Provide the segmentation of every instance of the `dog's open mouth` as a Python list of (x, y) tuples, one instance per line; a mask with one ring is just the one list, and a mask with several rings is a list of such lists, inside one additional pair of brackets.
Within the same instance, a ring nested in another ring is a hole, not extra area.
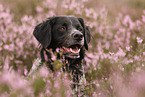
[(73, 46), (66, 47), (62, 46), (60, 49), (61, 52), (62, 50), (63, 54), (64, 55), (69, 58), (76, 59), (74, 58), (79, 58), (80, 57), (79, 53), (82, 46), (80, 45), (71, 45)]

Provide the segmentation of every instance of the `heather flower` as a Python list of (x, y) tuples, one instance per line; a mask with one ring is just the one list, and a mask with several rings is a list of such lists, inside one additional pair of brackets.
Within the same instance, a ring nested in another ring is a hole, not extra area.
[(124, 68), (121, 68), (122, 71), (124, 71)]
[(82, 0), (82, 2), (87, 2), (89, 0)]
[[(55, 0), (44, 0), (42, 3), (44, 8), (55, 9), (57, 6), (57, 2), (59, 1)], [(49, 3), (49, 7), (48, 5)]]
[(132, 21), (130, 17), (130, 16), (127, 15), (127, 17), (126, 15), (123, 21), (123, 23), (126, 27), (130, 26), (128, 27), (132, 30), (133, 29), (135, 25)]
[(116, 56), (124, 57), (126, 54), (120, 47), (119, 50), (116, 54)]
[(130, 59), (129, 62), (132, 63), (133, 63), (133, 59)]
[[(9, 72), (8, 71), (4, 71), (1, 75), (0, 77), (1, 81), (0, 79), (1, 85), (6, 85), (11, 89), (12, 89), (13, 92), (17, 92), (16, 93), (24, 96), (25, 95), (30, 95), (31, 94), (31, 90), (28, 86), (27, 81), (21, 77), (19, 77), (21, 76), (13, 71)], [(12, 93), (11, 91), (10, 95)]]
[(145, 16), (143, 14), (142, 17), (142, 21), (145, 22)]
[(45, 77), (47, 77), (49, 73), (48, 69), (46, 68), (48, 67), (41, 67), (39, 71), (40, 72), (40, 76)]
[(143, 10), (143, 14), (145, 14), (145, 10)]
[(143, 52), (143, 56), (145, 56), (145, 52)]
[(139, 61), (140, 61), (140, 57), (135, 55), (134, 58), (134, 60)]
[(109, 53), (110, 55), (114, 55), (114, 53), (110, 52)]
[(130, 51), (130, 47), (129, 46), (125, 48), (127, 49), (125, 50)]
[(4, 49), (8, 49), (7, 50), (9, 49), (9, 45), (4, 45)]
[(100, 86), (97, 82), (96, 86), (99, 87)]
[(17, 64), (21, 64), (22, 62), (23, 61), (15, 60), (16, 65)]
[(137, 26), (143, 25), (141, 24), (143, 23), (139, 20), (136, 21)]
[(135, 38), (137, 39), (137, 41), (139, 44), (143, 42), (143, 41), (144, 40), (139, 37)]
[(37, 6), (36, 9), (37, 12), (42, 12), (43, 10), (41, 7)]
[(24, 71), (24, 75), (27, 75), (28, 73), (28, 71), (25, 67)]

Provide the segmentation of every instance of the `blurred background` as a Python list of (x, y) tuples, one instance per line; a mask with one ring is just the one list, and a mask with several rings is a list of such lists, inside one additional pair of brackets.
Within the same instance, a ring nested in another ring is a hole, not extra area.
[[(133, 19), (140, 18), (141, 18), (140, 15), (141, 14), (143, 9), (145, 9), (145, 0), (88, 0), (86, 4), (84, 5), (87, 6), (89, 8), (96, 8), (98, 10), (102, 9), (104, 6), (109, 11), (109, 15), (113, 17), (117, 15), (119, 14), (117, 13), (130, 14)], [(16, 20), (21, 18), (19, 17), (21, 17), (26, 14), (31, 15), (37, 15), (36, 6), (42, 4), (40, 3), (44, 0), (0, 0), (0, 3), (3, 4), (3, 5), (11, 10), (11, 13), (14, 13), (16, 18)], [(63, 0), (59, 0), (60, 6)], [(57, 10), (58, 12), (59, 14), (59, 10)], [(50, 5), (48, 4), (47, 4), (48, 6)], [(77, 0), (79, 1), (81, 0)]]

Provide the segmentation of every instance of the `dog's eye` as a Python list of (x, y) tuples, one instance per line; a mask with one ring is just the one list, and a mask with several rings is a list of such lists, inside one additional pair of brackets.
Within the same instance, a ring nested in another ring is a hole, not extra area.
[(82, 28), (78, 28), (78, 31), (82, 32), (84, 30)]
[(58, 29), (61, 31), (65, 31), (66, 29), (66, 27), (64, 26), (62, 26)]

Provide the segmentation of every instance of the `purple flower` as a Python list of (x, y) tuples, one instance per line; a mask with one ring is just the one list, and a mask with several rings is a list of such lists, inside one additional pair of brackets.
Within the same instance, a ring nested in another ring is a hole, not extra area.
[(135, 38), (137, 39), (137, 41), (139, 44), (143, 42), (143, 41), (144, 40), (139, 37)]
[(145, 16), (143, 14), (142, 17), (142, 21), (145, 22)]
[(125, 48), (127, 49), (125, 50), (130, 51), (130, 47), (129, 46)]
[(145, 52), (143, 52), (143, 56), (145, 56)]

